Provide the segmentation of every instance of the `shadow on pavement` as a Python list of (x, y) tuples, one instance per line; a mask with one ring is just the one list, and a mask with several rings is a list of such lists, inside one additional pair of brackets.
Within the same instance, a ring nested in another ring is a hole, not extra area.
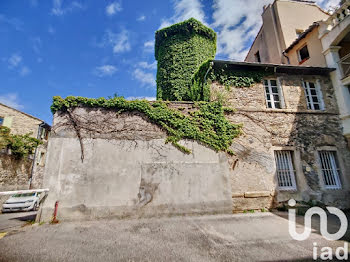
[[(338, 217), (337, 216), (326, 211), (327, 215), (327, 229), (329, 233), (337, 233), (340, 227), (340, 221)], [(317, 214), (312, 216), (312, 221), (311, 226), (314, 231), (315, 229), (314, 233), (321, 235), (320, 230), (320, 218)], [(350, 216), (350, 212), (348, 209), (347, 211), (343, 211), (345, 214), (347, 218), (348, 222), (348, 228), (345, 234), (340, 240), (346, 241), (350, 242), (350, 224), (349, 220)], [(287, 220), (288, 220), (288, 211), (277, 211), (279, 212), (274, 212), (272, 213), (276, 215)], [(302, 215), (297, 215), (296, 219), (296, 223), (300, 225), (305, 225), (304, 216)], [(304, 260), (307, 261), (309, 260)]]
[(36, 217), (36, 212), (35, 214), (31, 214), (24, 216), (23, 217), (23, 213), (18, 213), (18, 216), (17, 217), (13, 217), (8, 220), (13, 220), (28, 221), (35, 221)]

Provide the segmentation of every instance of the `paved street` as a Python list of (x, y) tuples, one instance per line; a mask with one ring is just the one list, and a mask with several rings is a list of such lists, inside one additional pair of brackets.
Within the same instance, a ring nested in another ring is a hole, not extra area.
[(334, 248), (345, 245), (343, 241), (327, 241), (321, 237), (317, 231), (313, 232), (308, 240), (300, 242), (291, 239), (288, 232), (288, 221), (285, 214), (258, 213), (254, 214), (221, 215), (196, 217), (182, 217), (151, 219), (127, 220), (106, 220), (79, 222), (65, 222), (55, 225), (48, 224), (23, 227), (19, 230), (10, 232), (0, 240), (0, 261), (282, 261), (312, 261), (312, 254), (313, 242), (317, 242), (318, 247), (327, 246)]
[(37, 212), (35, 211), (31, 211), (33, 212), (22, 212), (10, 213), (0, 214), (0, 232), (5, 232), (10, 231), (22, 226), (22, 225), (26, 224), (27, 221), (31, 221), (35, 220), (35, 217)]

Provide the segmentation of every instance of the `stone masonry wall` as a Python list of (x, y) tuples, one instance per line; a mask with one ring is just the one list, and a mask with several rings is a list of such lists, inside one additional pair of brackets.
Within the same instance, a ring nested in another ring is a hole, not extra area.
[[(346, 146), (346, 142), (343, 136), (333, 89), (328, 77), (317, 76), (295, 76), (279, 75), (286, 107), (282, 109), (266, 109), (264, 88), (261, 83), (249, 88), (233, 88), (229, 91), (214, 82), (212, 85), (213, 90), (225, 92), (226, 104), (236, 108), (236, 112), (229, 114), (227, 118), (236, 123), (243, 123), (244, 135), (235, 140), (231, 148), (237, 153), (232, 159), (234, 168), (231, 174), (233, 205), (233, 210), (255, 209), (274, 206), (279, 202), (292, 198), (305, 201), (315, 200), (345, 208), (349, 206), (350, 153)], [(293, 150), (297, 187), (297, 191), (282, 191), (278, 189), (275, 172), (274, 150)], [(340, 167), (342, 190), (324, 190), (317, 150), (336, 150)], [(301, 81), (302, 78), (309, 81), (319, 81), (322, 91), (325, 107), (324, 111), (307, 109), (306, 100)]]
[[(31, 173), (33, 176), (33, 180), (31, 184), (31, 188), (41, 188), (43, 179), (44, 171), (45, 159), (40, 161), (40, 163), (36, 163), (32, 174), (32, 159), (17, 160), (13, 159), (11, 155), (4, 154), (0, 154), (0, 192), (5, 191), (23, 189), (29, 189)], [(37, 138), (39, 125), (43, 122), (36, 118), (14, 109), (1, 104), (0, 105), (0, 117), (5, 118), (4, 124), (11, 129), (11, 134), (20, 134), (22, 135), (30, 133), (32, 137)], [(46, 154), (47, 141), (43, 140), (44, 144), (39, 145), (35, 159), (38, 160), (38, 156), (41, 156), (41, 152), (44, 152), (44, 158), (46, 158), (45, 152)], [(7, 163), (11, 162), (11, 164)]]
[(0, 117), (5, 118), (9, 118), (10, 120), (11, 125), (7, 127), (11, 128), (11, 133), (16, 134), (24, 134), (31, 133), (33, 137), (37, 138), (38, 129), (38, 125), (43, 122), (42, 121), (16, 110), (6, 106), (0, 104)]

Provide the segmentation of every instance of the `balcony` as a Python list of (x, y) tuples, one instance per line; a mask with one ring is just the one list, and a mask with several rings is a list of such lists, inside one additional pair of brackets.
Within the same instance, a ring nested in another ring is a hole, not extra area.
[(342, 71), (342, 73), (343, 79), (349, 77), (350, 75), (350, 53), (348, 53), (348, 54), (342, 57), (339, 61), (339, 65)]
[(327, 31), (330, 31), (339, 24), (346, 18), (349, 16), (350, 16), (350, 0), (347, 0), (344, 4), (337, 9), (326, 21), (327, 27)]

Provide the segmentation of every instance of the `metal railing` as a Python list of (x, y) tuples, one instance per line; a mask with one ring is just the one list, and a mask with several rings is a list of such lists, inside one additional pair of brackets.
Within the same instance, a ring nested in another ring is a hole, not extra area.
[(340, 67), (342, 71), (343, 78), (348, 77), (350, 74), (350, 53), (346, 55), (341, 58), (340, 57), (339, 63), (338, 61)]
[(327, 30), (330, 31), (337, 25), (347, 17), (350, 16), (350, 0), (347, 0), (345, 3), (336, 10), (335, 11), (326, 21), (327, 26)]

